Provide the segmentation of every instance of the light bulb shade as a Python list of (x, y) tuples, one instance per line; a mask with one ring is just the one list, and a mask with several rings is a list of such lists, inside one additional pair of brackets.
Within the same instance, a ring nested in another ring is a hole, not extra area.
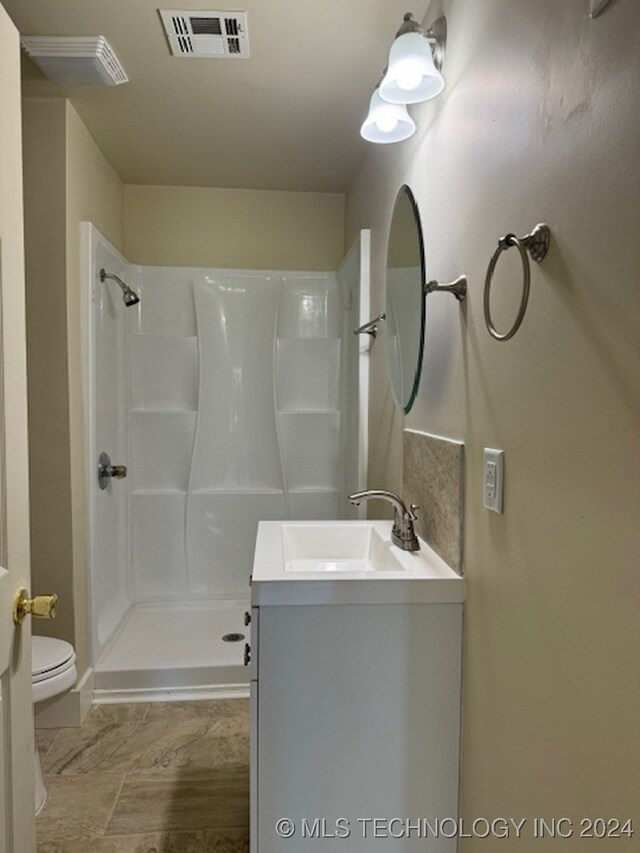
[(416, 127), (414, 122), (404, 105), (388, 103), (381, 98), (377, 88), (371, 98), (369, 112), (360, 130), (361, 136), (369, 142), (378, 143), (392, 143), (405, 140), (415, 133)]
[(405, 104), (418, 103), (437, 96), (444, 87), (444, 79), (435, 65), (430, 44), (426, 37), (416, 32), (409, 32), (397, 37), (390, 50), (388, 68), (379, 88), (381, 99), (393, 104)]

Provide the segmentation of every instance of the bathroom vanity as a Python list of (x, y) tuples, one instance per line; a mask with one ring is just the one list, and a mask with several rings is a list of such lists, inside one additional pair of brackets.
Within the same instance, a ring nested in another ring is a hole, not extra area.
[(457, 839), (425, 837), (423, 830), (409, 829), (420, 820), (458, 817), (461, 660), (463, 581), (421, 539), (418, 553), (403, 552), (390, 542), (391, 522), (344, 521), (340, 522), (261, 522), (258, 531), (252, 585), (251, 712), (251, 853), (282, 853), (287, 850), (321, 851), (342, 841), (349, 853), (370, 850), (377, 839), (383, 850), (454, 852)]

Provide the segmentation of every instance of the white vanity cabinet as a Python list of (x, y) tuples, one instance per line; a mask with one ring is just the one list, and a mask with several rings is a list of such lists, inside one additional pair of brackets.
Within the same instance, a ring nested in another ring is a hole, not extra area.
[[(348, 571), (320, 576), (291, 572), (276, 578), (259, 565), (258, 548), (275, 542), (259, 534), (252, 591), (251, 853), (278, 853), (335, 849), (356, 853), (367, 850), (454, 853), (457, 839), (426, 837), (423, 829), (411, 829), (421, 821), (458, 817), (462, 611), (463, 582), (436, 557), (434, 582), (450, 580), (451, 584), (435, 583), (432, 602), (428, 586), (402, 587), (400, 576), (381, 571), (376, 584), (389, 584), (382, 594), (366, 584), (363, 571), (353, 578)], [(283, 830), (295, 829), (291, 839), (278, 836), (278, 821), (291, 821)]]

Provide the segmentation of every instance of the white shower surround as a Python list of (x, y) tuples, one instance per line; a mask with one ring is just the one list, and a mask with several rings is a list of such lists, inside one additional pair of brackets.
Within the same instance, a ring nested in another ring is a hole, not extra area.
[[(249, 635), (242, 621), (249, 598), (249, 578), (258, 520), (332, 518), (348, 515), (344, 490), (363, 486), (364, 472), (358, 448), (359, 419), (347, 411), (349, 399), (358, 399), (359, 343), (350, 330), (361, 322), (358, 260), (350, 256), (341, 272), (242, 271), (132, 266), (90, 224), (83, 224), (87, 274), (92, 278), (86, 386), (88, 404), (91, 513), (91, 598), (93, 657), (97, 689), (110, 699), (173, 690), (182, 696), (205, 691), (238, 694), (248, 680), (242, 664), (243, 644), (221, 643), (222, 634), (233, 630)], [(102, 449), (129, 468), (128, 480), (112, 483), (104, 493), (97, 488), (93, 462)], [(117, 285), (98, 281), (101, 266), (121, 276), (141, 297), (140, 306), (125, 308)]]
[(131, 401), (129, 416), (131, 475), (131, 575), (135, 601), (195, 598), (246, 599), (257, 524), (260, 519), (336, 517), (345, 501), (341, 466), (340, 399), (341, 299), (336, 274), (250, 272), (155, 268), (138, 268), (131, 282), (141, 296), (140, 306), (129, 310)]

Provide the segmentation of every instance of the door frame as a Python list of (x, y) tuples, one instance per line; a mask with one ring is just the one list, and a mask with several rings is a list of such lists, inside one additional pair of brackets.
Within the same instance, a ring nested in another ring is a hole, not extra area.
[(0, 532), (5, 583), (0, 598), (0, 685), (2, 756), (3, 813), (0, 817), (5, 832), (0, 832), (0, 851), (8, 853), (33, 853), (35, 849), (34, 734), (31, 686), (31, 634), (30, 617), (18, 626), (13, 623), (13, 600), (20, 587), (30, 588), (29, 510), (25, 302), (21, 121), (20, 34), (0, 4), (0, 193), (0, 385), (2, 392), (0, 403)]

